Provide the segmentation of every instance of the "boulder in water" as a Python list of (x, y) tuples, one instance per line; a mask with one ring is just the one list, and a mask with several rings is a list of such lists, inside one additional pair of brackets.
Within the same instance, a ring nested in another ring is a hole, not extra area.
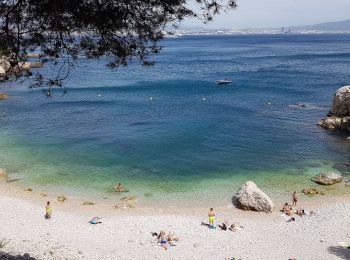
[(60, 196), (58, 196), (57, 199), (59, 202), (63, 202), (68, 199), (64, 196), (62, 195)]
[(350, 131), (350, 86), (344, 86), (336, 91), (333, 99), (332, 108), (330, 112), (327, 117), (319, 121), (317, 124), (327, 129), (334, 130), (343, 130)]
[(4, 93), (0, 93), (0, 100), (4, 100), (9, 98), (9, 95), (8, 95)]
[(127, 201), (125, 202), (131, 201), (135, 201), (137, 199), (136, 195), (129, 195), (131, 196), (124, 197), (119, 200), (123, 201)]
[(332, 185), (338, 183), (342, 181), (342, 176), (339, 175), (335, 173), (321, 173), (317, 175), (312, 179), (312, 180), (317, 183), (323, 185)]
[(348, 116), (350, 116), (350, 86), (345, 86), (339, 89), (338, 89), (334, 95), (331, 113), (334, 115), (341, 117)]
[(0, 77), (5, 77), (6, 75), (6, 71), (5, 70), (1, 65), (0, 68)]
[(343, 117), (333, 116), (329, 116), (324, 119), (321, 119), (318, 123), (318, 125), (330, 130), (345, 130), (350, 131), (350, 116)]
[(302, 192), (303, 193), (307, 195), (325, 195), (325, 193), (324, 192), (314, 188), (309, 188), (307, 189), (303, 189)]
[(81, 204), (83, 205), (95, 205), (95, 203), (90, 201), (86, 201)]
[(43, 63), (41, 62), (33, 62), (31, 63), (30, 64), (30, 68), (42, 68), (43, 67)]
[(260, 190), (254, 182), (250, 181), (248, 181), (240, 188), (233, 198), (233, 203), (239, 208), (245, 210), (249, 210), (261, 212), (272, 212), (274, 207), (274, 203), (272, 201), (264, 192)]

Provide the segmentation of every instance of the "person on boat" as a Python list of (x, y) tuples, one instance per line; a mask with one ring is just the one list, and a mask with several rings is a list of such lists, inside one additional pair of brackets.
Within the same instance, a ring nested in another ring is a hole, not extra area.
[(214, 208), (210, 208), (210, 211), (208, 213), (209, 222), (210, 228), (214, 228), (215, 214), (214, 210), (212, 209)]
[(295, 206), (297, 205), (298, 197), (298, 195), (296, 191), (294, 191), (292, 195), (292, 205)]
[(51, 206), (50, 205), (50, 201), (48, 201), (46, 205), (46, 210), (45, 219), (50, 219), (51, 218), (52, 210)]
[(124, 186), (120, 183), (118, 183), (114, 188), (115, 192), (126, 192), (127, 191)]

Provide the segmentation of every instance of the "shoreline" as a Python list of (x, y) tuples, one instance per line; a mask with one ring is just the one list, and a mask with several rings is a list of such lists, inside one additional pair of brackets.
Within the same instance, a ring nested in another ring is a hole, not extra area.
[[(157, 204), (139, 204), (137, 200), (121, 201), (120, 199), (124, 197), (133, 196), (131, 192), (116, 194), (117, 198), (106, 197), (104, 198), (98, 198), (75, 196), (67, 196), (65, 202), (58, 202), (58, 196), (62, 195), (47, 193), (39, 190), (27, 191), (21, 186), (0, 180), (0, 197), (5, 197), (18, 199), (42, 208), (48, 200), (59, 210), (71, 213), (76, 213), (80, 214), (83, 212), (88, 214), (92, 211), (101, 213), (112, 216), (118, 213), (135, 214), (146, 214), (151, 211), (153, 213), (163, 213), (177, 214), (181, 209), (181, 212), (196, 213), (205, 212), (208, 208), (213, 207), (222, 211), (227, 212), (237, 211), (247, 216), (252, 215), (257, 212), (244, 211), (236, 208), (232, 202), (232, 197), (235, 193), (234, 191), (231, 197), (226, 199), (228, 203), (224, 204), (223, 203), (217, 204), (211, 202), (207, 202), (207, 206), (192, 204), (188, 206)], [(343, 191), (340, 193), (335, 192), (324, 195), (306, 195), (297, 190), (299, 197), (299, 201), (302, 201), (302, 205), (297, 205), (310, 208), (316, 208), (339, 202), (346, 202), (350, 201), (350, 187), (348, 192)], [(275, 208), (272, 214), (279, 212), (285, 202), (291, 202), (291, 197), (289, 200), (285, 198), (275, 199), (274, 197), (270, 197), (275, 204)], [(334, 190), (344, 183), (330, 185)], [(315, 185), (321, 189), (327, 187), (322, 185)], [(92, 205), (83, 205), (85, 202), (92, 202)], [(263, 188), (262, 190), (266, 192)]]
[[(102, 212), (105, 214), (112, 215), (116, 212), (135, 212), (142, 213), (151, 210), (156, 212), (167, 213), (165, 212), (175, 213), (179, 211), (188, 211), (189, 213), (206, 211), (209, 207), (214, 207), (223, 211), (241, 210), (235, 208), (232, 202), (232, 198), (236, 191), (233, 191), (231, 196), (227, 198), (218, 198), (214, 201), (206, 201), (204, 198), (201, 202), (196, 200), (190, 201), (186, 201), (186, 203), (176, 205), (170, 204), (152, 202), (147, 204), (143, 203), (139, 203), (138, 199), (123, 201), (121, 199), (127, 197), (131, 197), (135, 194), (131, 192), (117, 194), (116, 192), (113, 196), (99, 197), (101, 198), (86, 196), (70, 196), (59, 193), (48, 193), (43, 190), (35, 189), (31, 191), (27, 191), (22, 184), (10, 183), (0, 179), (0, 196), (5, 196), (20, 199), (41, 207), (48, 201), (55, 204), (60, 209), (71, 213), (78, 212), (89, 212), (93, 211)], [(350, 197), (350, 189), (349, 184), (345, 184), (346, 180), (341, 183), (329, 186), (311, 184), (305, 187), (319, 188), (319, 190), (330, 189), (325, 195), (305, 195), (299, 189), (298, 192), (300, 200), (303, 201), (303, 206), (312, 207), (320, 207), (340, 201), (349, 201)], [(290, 202), (291, 198), (292, 190), (290, 190), (290, 197), (282, 196), (281, 197), (271, 196), (268, 190), (263, 187), (257, 186), (267, 193), (275, 204), (275, 208), (274, 212), (283, 207), (284, 202)], [(67, 200), (63, 202), (58, 202), (58, 196), (65, 195)], [(83, 205), (84, 202), (92, 202), (94, 205)], [(341, 193), (337, 191), (341, 189)]]

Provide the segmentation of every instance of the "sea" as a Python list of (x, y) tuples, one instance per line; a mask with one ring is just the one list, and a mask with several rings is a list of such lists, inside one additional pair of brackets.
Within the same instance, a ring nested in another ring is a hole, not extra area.
[[(136, 61), (112, 71), (106, 67), (107, 59), (91, 60), (80, 58), (65, 83), (66, 95), (62, 89), (54, 89), (52, 99), (45, 96), (46, 88), (34, 89), (29, 88), (30, 80), (1, 84), (0, 91), (10, 94), (10, 99), (0, 101), (0, 168), (6, 169), (10, 179), (18, 179), (15, 183), (22, 188), (31, 187), (35, 190), (78, 198), (104, 198), (117, 201), (120, 195), (113, 193), (113, 186), (120, 182), (129, 190), (129, 194), (137, 195), (139, 205), (156, 206), (230, 205), (232, 197), (240, 186), (247, 181), (253, 181), (272, 198), (282, 200), (289, 197), (294, 190), (313, 187), (323, 189), (328, 193), (349, 192), (349, 188), (320, 187), (309, 180), (318, 172), (342, 172), (342, 165), (349, 163), (350, 142), (345, 140), (348, 135), (325, 130), (317, 126), (317, 122), (327, 114), (331, 107), (334, 92), (339, 88), (350, 83), (350, 34), (336, 35), (283, 35), (198, 36), (185, 36), (159, 41), (162, 52), (148, 58), (156, 63), (152, 66), (142, 66)], [(55, 71), (50, 64), (40, 71), (47, 76), (54, 75)], [(232, 80), (232, 84), (218, 85), (215, 81), (222, 79)]]

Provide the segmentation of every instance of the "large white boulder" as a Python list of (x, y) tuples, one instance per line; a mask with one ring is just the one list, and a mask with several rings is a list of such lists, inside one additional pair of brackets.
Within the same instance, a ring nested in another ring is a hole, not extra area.
[(19, 70), (24, 71), (29, 71), (31, 68), (31, 63), (29, 62), (18, 62), (18, 64)]
[(235, 195), (233, 199), (233, 203), (239, 208), (245, 210), (250, 210), (262, 212), (272, 212), (274, 207), (274, 203), (272, 201), (264, 192), (260, 190), (254, 182), (250, 181), (248, 181), (241, 187)]
[(0, 77), (2, 77), (6, 76), (6, 72), (3, 67), (0, 66)]
[(326, 185), (332, 185), (336, 183), (338, 183), (342, 181), (342, 176), (339, 175), (335, 173), (321, 173), (317, 175), (311, 180), (319, 184)]
[(350, 86), (345, 86), (339, 89), (338, 89), (334, 95), (332, 108), (331, 113), (336, 116), (341, 117), (350, 116)]

